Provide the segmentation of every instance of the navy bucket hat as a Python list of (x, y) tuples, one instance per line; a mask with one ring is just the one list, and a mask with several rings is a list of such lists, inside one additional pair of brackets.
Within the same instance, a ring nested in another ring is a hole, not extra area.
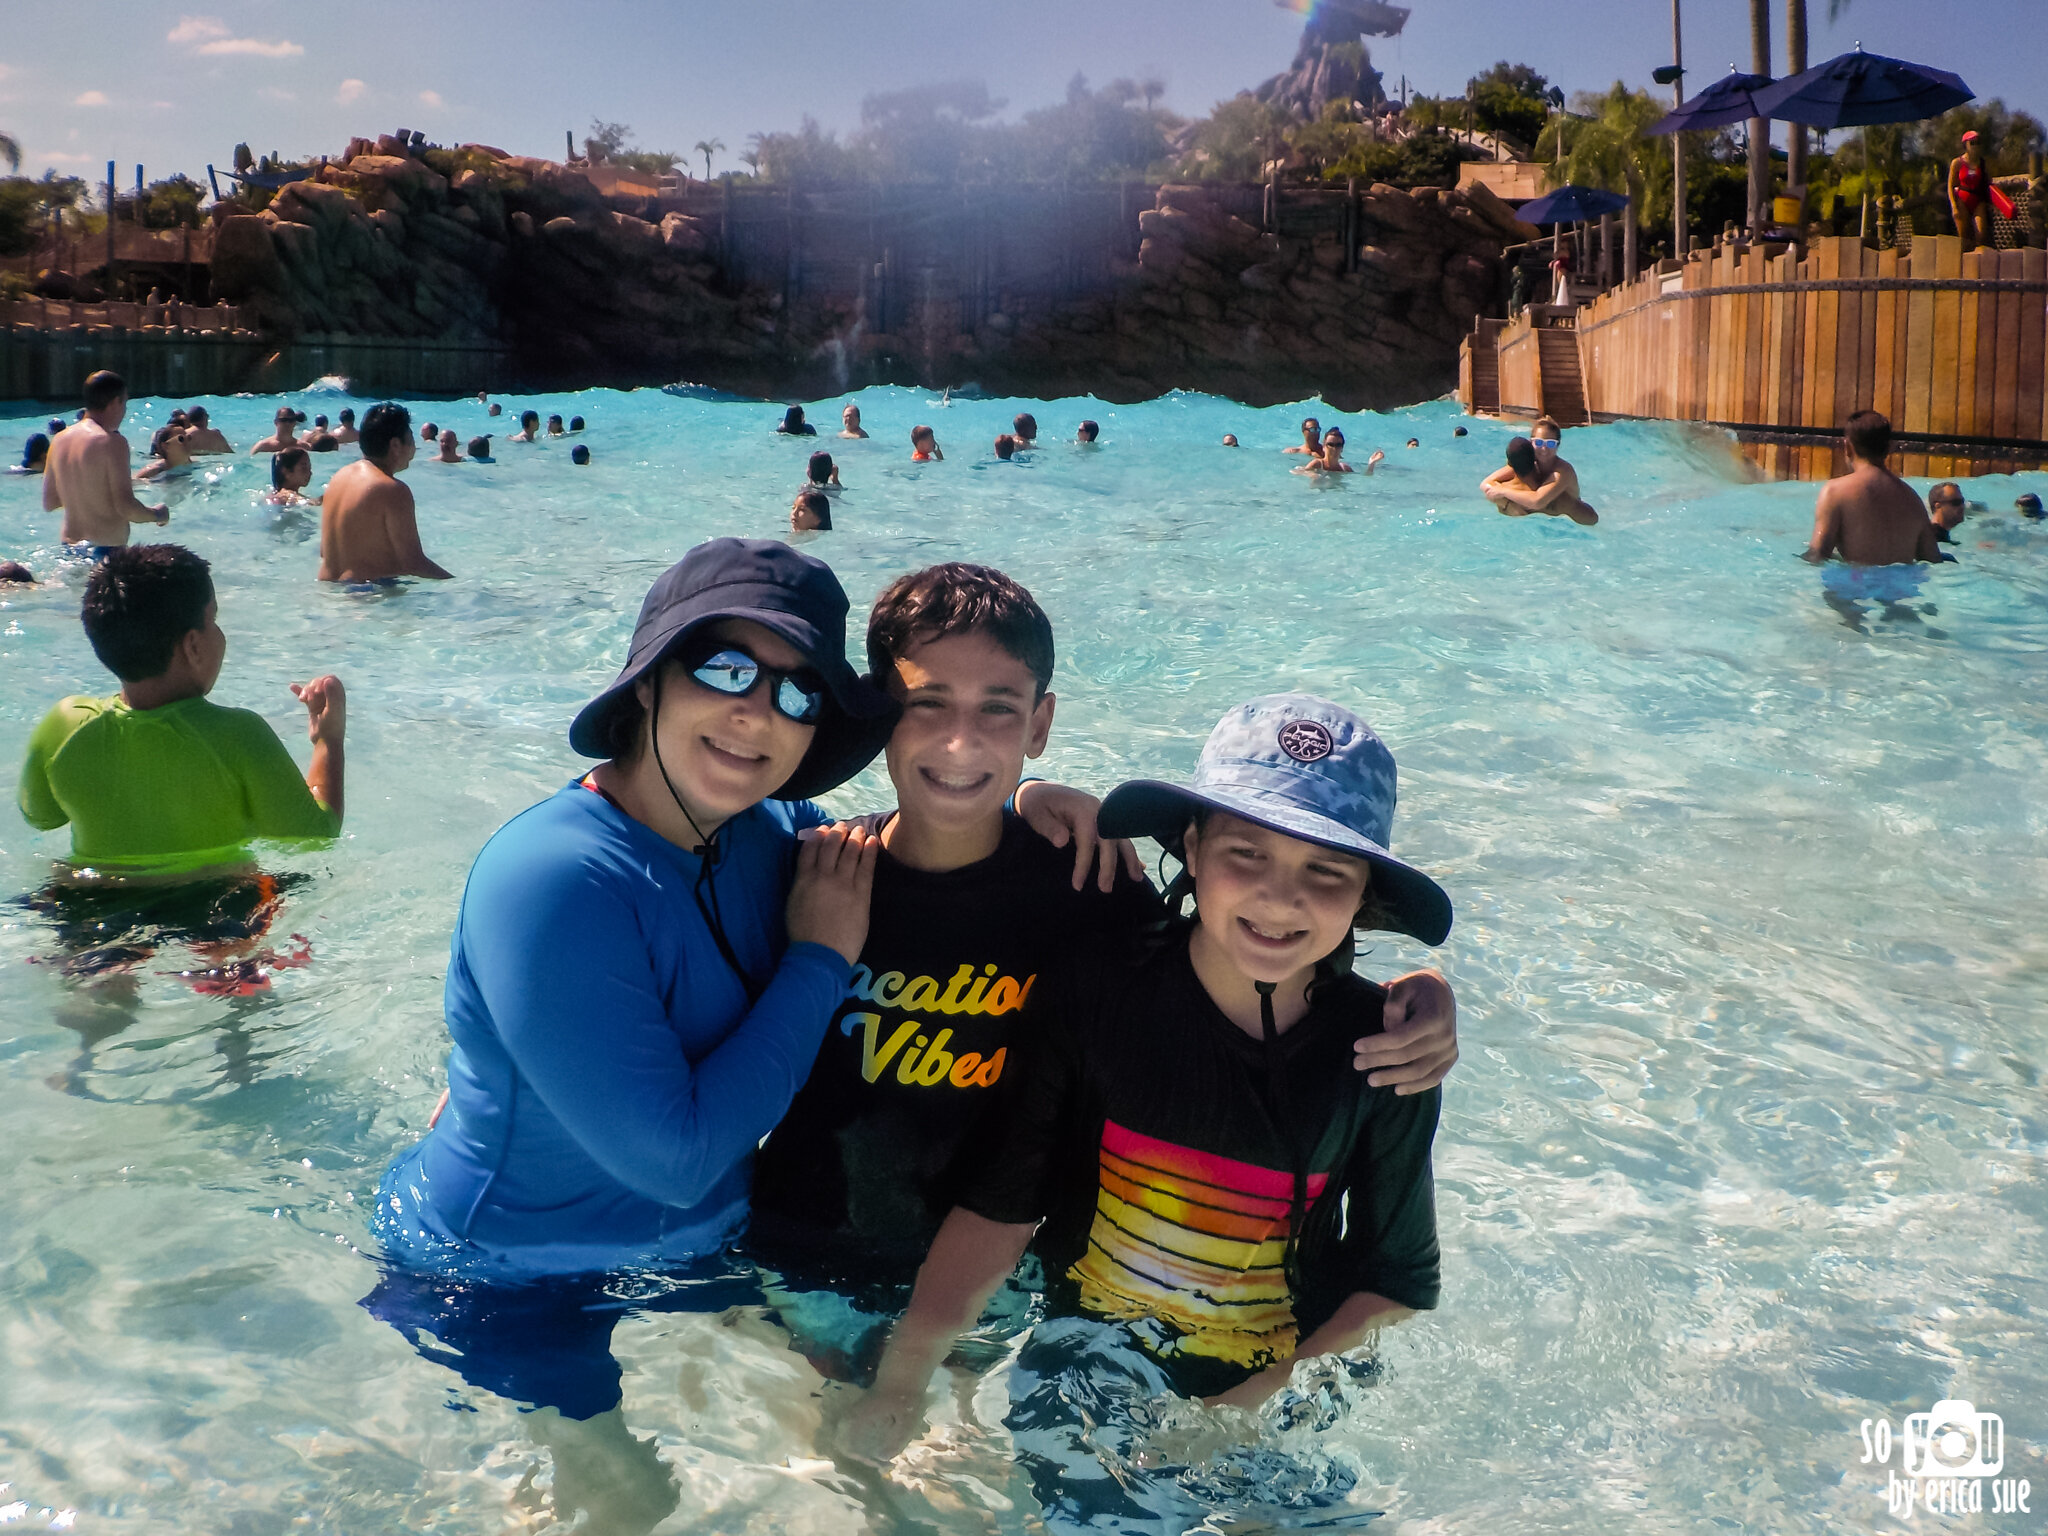
[(706, 627), (724, 620), (745, 619), (762, 625), (794, 647), (823, 678), (828, 698), (811, 746), (797, 770), (772, 798), (806, 800), (840, 785), (872, 761), (888, 741), (900, 709), (888, 695), (855, 673), (845, 658), (848, 599), (835, 574), (824, 562), (775, 541), (720, 538), (698, 545), (654, 582), (643, 602), (626, 661), (615, 681), (579, 711), (568, 733), (572, 747), (586, 757), (608, 757), (607, 725), (637, 683), (666, 655)]
[(1185, 787), (1154, 781), (1133, 781), (1113, 790), (1100, 808), (1099, 829), (1107, 837), (1149, 837), (1177, 853), (1185, 829), (1198, 809), (1218, 810), (1281, 833), (1365, 859), (1373, 867), (1369, 890), (1390, 915), (1389, 926), (1434, 946), (1443, 942), (1452, 926), (1452, 903), (1437, 882), (1389, 853), (1396, 796), (1396, 765), (1386, 746), (1363, 720), (1329, 700), (1292, 692), (1255, 699), (1229, 712), (1210, 734), (1190, 783)]

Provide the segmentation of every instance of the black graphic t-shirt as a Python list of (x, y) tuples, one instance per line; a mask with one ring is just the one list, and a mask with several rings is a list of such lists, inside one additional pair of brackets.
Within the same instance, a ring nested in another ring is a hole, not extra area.
[(1043, 1027), (1063, 969), (1099, 934), (1130, 934), (1159, 914), (1159, 898), (1148, 883), (1121, 878), (1112, 892), (1072, 889), (1073, 849), (1054, 847), (1008, 813), (998, 850), (980, 863), (941, 873), (914, 870), (882, 852), (875, 877), (867, 942), (808, 1081), (756, 1157), (751, 1244), (765, 1256), (909, 1280), (962, 1187), (961, 1148), (970, 1133), (1003, 1113), (1011, 1094), (1017, 1045)]
[(1383, 1029), (1384, 990), (1356, 976), (1337, 976), (1314, 989), (1310, 1011), (1270, 1046), (1239, 1029), (1212, 1002), (1195, 976), (1184, 936), (1137, 963), (1113, 949), (1069, 969), (1052, 1017), (1012, 1064), (1020, 1082), (1002, 1133), (973, 1156), (974, 1173), (960, 1203), (995, 1222), (1045, 1221), (1036, 1238), (1052, 1307), (1126, 1322), (1188, 1395), (1219, 1393), (1287, 1357), (1353, 1293), (1370, 1291), (1412, 1309), (1434, 1308), (1441, 1283), (1430, 1153), (1441, 1101), (1439, 1090), (1403, 1097), (1352, 1069), (1353, 1041)]

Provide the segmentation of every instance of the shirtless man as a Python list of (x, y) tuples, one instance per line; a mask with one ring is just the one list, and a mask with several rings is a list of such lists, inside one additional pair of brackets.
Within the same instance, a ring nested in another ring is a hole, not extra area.
[(439, 454), (433, 462), (447, 464), (461, 464), (464, 460), (456, 432), (452, 428), (441, 430), (438, 441)]
[(336, 472), (322, 496), (320, 580), (350, 582), (385, 581), (406, 576), (448, 580), (452, 574), (427, 557), (420, 543), (412, 491), (395, 478), (412, 460), (415, 450), (409, 414), (403, 407), (388, 402), (372, 407), (364, 416), (358, 433), (363, 459)]
[(149, 522), (163, 527), (169, 520), (168, 505), (145, 506), (134, 494), (130, 474), (129, 444), (118, 430), (127, 408), (126, 382), (109, 370), (90, 375), (84, 383), (85, 410), (81, 420), (55, 437), (48, 452), (43, 490), (44, 511), (64, 511), (61, 538), (66, 545), (87, 546), (95, 559), (108, 549), (127, 545), (131, 523)]
[(1282, 450), (1284, 454), (1308, 456), (1312, 458), (1319, 458), (1323, 456), (1320, 426), (1316, 418), (1305, 418), (1301, 424), (1302, 443)]
[(1027, 413), (1018, 413), (1013, 420), (1013, 433), (1016, 449), (1022, 451), (1035, 449), (1038, 426), (1034, 415)]
[(1562, 432), (1554, 418), (1543, 416), (1536, 419), (1529, 442), (1533, 454), (1534, 470), (1531, 476), (1520, 475), (1515, 467), (1515, 455), (1510, 454), (1509, 463), (1482, 481), (1481, 491), (1504, 515), (1519, 516), (1535, 513), (1566, 517), (1584, 526), (1598, 524), (1597, 510), (1583, 500), (1575, 468), (1558, 455)]
[(1802, 557), (1819, 564), (1837, 555), (1851, 564), (1876, 566), (1940, 561), (1936, 529), (1917, 493), (1885, 466), (1893, 432), (1888, 419), (1872, 410), (1852, 414), (1844, 428), (1852, 466), (1850, 473), (1827, 482), (1818, 495), (1813, 539)]
[(275, 415), (275, 430), (271, 436), (260, 441), (251, 448), (252, 455), (275, 453), (285, 448), (297, 445), (296, 426), (303, 418), (293, 408), (286, 406), (278, 409)]
[(838, 436), (847, 439), (865, 439), (870, 435), (862, 428), (860, 406), (849, 402), (842, 411), (842, 430)]
[(189, 443), (189, 425), (167, 425), (154, 435), (151, 445), (151, 458), (136, 475), (137, 481), (151, 481), (183, 474), (192, 468), (193, 458)]
[(355, 444), (358, 440), (358, 434), (355, 422), (357, 417), (353, 408), (344, 408), (339, 413), (337, 427), (334, 434), (341, 445)]
[(187, 410), (188, 430), (185, 437), (185, 444), (190, 453), (196, 456), (234, 453), (232, 445), (220, 431), (211, 426), (208, 413), (203, 406), (194, 406)]

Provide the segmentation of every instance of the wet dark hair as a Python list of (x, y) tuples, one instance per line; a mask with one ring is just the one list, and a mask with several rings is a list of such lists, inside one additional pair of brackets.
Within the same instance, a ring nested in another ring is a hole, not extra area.
[(540, 424), (540, 417), (538, 412), (530, 409), (521, 413), (520, 422), (523, 430)]
[(24, 446), (21, 467), (32, 469), (43, 463), (46, 459), (51, 445), (51, 438), (43, 433), (33, 433), (27, 439)]
[(351, 425), (355, 422), (355, 411), (351, 408), (345, 408), (339, 412), (339, 422)]
[(547, 419), (547, 424), (551, 429), (563, 427), (563, 418), (558, 414), (550, 414)]
[[(187, 409), (185, 413), (187, 421), (194, 425), (204, 427), (208, 425), (210, 420), (209, 414), (205, 407), (196, 405)], [(345, 412), (344, 419), (348, 418), (350, 414)]]
[(34, 585), (35, 579), (32, 570), (22, 563), (10, 560), (0, 561), (0, 583), (24, 583)]
[(832, 455), (828, 452), (820, 450), (811, 454), (808, 461), (807, 470), (808, 479), (814, 484), (821, 485), (827, 483), (835, 467)]
[(437, 438), (439, 429), (436, 423), (429, 421), (423, 425), (421, 432), (422, 441), (431, 441)]
[(933, 428), (928, 425), (919, 424), (913, 427), (910, 433), (910, 440), (914, 446), (923, 440), (929, 439), (935, 441), (935, 433)]
[(273, 489), (283, 489), (286, 472), (303, 464), (310, 465), (309, 452), (303, 448), (295, 446), (282, 450), (273, 456), (271, 468)]
[(833, 528), (830, 498), (819, 490), (806, 490), (797, 497), (797, 504), (817, 520), (817, 528), (821, 531), (829, 531)]
[(90, 412), (103, 410), (127, 393), (127, 386), (122, 376), (110, 370), (100, 370), (89, 375), (84, 382), (82, 396), (86, 410)]
[(585, 423), (584, 419), (579, 415), (571, 418), (569, 425), (570, 430), (575, 431), (581, 431), (585, 429)]
[(189, 420), (188, 414), (183, 408), (174, 408), (167, 417), (167, 424), (181, 427), (187, 424)]
[(168, 423), (153, 432), (148, 453), (153, 457), (162, 457), (165, 443), (170, 440), (181, 436), (184, 429), (183, 423)]
[(314, 421), (314, 426), (324, 429), (329, 426), (329, 418), (323, 413), (315, 416)]
[(95, 565), (86, 583), (81, 609), (82, 626), (97, 658), (124, 683), (158, 677), (167, 670), (183, 637), (205, 624), (205, 609), (215, 596), (208, 562), (187, 548), (172, 544), (149, 544), (116, 548)]
[(1020, 442), (1034, 440), (1037, 435), (1037, 423), (1034, 415), (1027, 412), (1017, 414), (1013, 420), (1013, 431)]
[(1505, 452), (1507, 465), (1520, 477), (1525, 478), (1535, 473), (1537, 468), (1535, 449), (1528, 438), (1517, 436), (1508, 442)]
[(573, 447), (571, 451), (572, 463), (579, 465), (588, 465), (591, 457), (588, 445), (580, 444)]
[(779, 430), (786, 432), (792, 431), (805, 424), (805, 413), (803, 407), (799, 405), (792, 405), (786, 409), (783, 421)]
[(1454, 429), (1454, 437), (1464, 437), (1468, 435), (1468, 430), (1463, 426), (1459, 426)]
[(466, 446), (466, 451), (471, 458), (480, 459), (488, 456), (490, 448), (490, 438), (486, 436), (471, 437)]
[(358, 435), (360, 450), (365, 458), (378, 461), (387, 455), (397, 441), (410, 436), (411, 422), (409, 411), (403, 406), (386, 401), (372, 407), (364, 414)]
[(2042, 501), (2038, 493), (2026, 492), (2016, 498), (2015, 507), (2024, 516), (2030, 518), (2039, 518), (2043, 516)]
[(1008, 460), (1012, 458), (1017, 449), (1018, 444), (1016, 438), (1010, 434), (999, 434), (994, 441), (994, 450), (999, 459)]
[(1888, 419), (1879, 412), (1864, 410), (1851, 415), (1845, 423), (1844, 434), (1851, 449), (1859, 459), (1874, 464), (1883, 464), (1889, 455), (1892, 439), (1892, 428)]
[(1051, 623), (1031, 594), (1011, 577), (990, 567), (954, 562), (932, 566), (899, 578), (877, 598), (869, 620), (866, 643), (870, 670), (878, 682), (884, 681), (912, 644), (959, 634), (982, 632), (1032, 673), (1041, 699), (1053, 678), (1055, 655)]
[(1084, 442), (1095, 442), (1099, 435), (1099, 426), (1094, 420), (1083, 420), (1079, 425), (1077, 433), (1078, 439)]

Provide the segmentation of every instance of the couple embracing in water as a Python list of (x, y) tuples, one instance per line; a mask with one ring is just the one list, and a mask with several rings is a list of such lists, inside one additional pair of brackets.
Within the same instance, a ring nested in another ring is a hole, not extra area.
[[(1444, 940), (1451, 904), (1435, 883), (1389, 854), (1394, 761), (1365, 723), (1333, 703), (1297, 694), (1256, 699), (1225, 717), (1189, 785), (1127, 784), (1107, 800), (1020, 777), (1054, 724), (1052, 629), (1031, 595), (999, 571), (947, 564), (902, 577), (874, 605), (864, 679), (844, 661), (847, 598), (827, 566), (781, 544), (721, 538), (696, 548), (649, 591), (622, 674), (575, 718), (570, 743), (599, 766), (499, 830), (477, 858), (461, 902), (447, 984), (448, 1112), (386, 1172), (376, 1210), (387, 1275), (365, 1305), (404, 1329), (430, 1331), (469, 1381), (549, 1411), (552, 1426), (617, 1416), (621, 1385), (609, 1332), (625, 1310), (717, 1307), (764, 1292), (821, 1370), (874, 1384), (838, 1433), (848, 1454), (887, 1459), (916, 1431), (929, 1377), (1036, 1236), (1053, 1308), (1128, 1325), (1174, 1390), (1252, 1404), (1282, 1385), (1295, 1359), (1350, 1348), (1398, 1311), (1435, 1305), (1439, 1273), (1429, 1158), (1441, 1080), (1456, 1059), (1454, 1004), (1442, 977), (1422, 971), (1382, 988), (1349, 973), (1354, 926)], [(813, 802), (886, 751), (896, 810), (835, 825)], [(1156, 837), (1186, 871), (1164, 900), (1144, 879), (1126, 836)], [(664, 1277), (619, 1286), (621, 1270)]]

